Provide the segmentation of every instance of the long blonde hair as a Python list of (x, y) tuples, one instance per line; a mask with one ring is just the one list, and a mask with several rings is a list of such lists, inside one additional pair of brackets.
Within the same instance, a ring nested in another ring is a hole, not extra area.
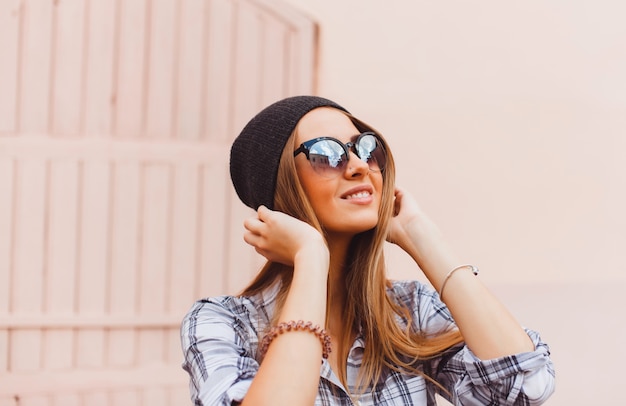
[[(344, 387), (349, 388), (346, 383), (347, 359), (353, 333), (360, 330), (365, 340), (365, 350), (358, 380), (358, 392), (366, 390), (368, 386), (377, 383), (385, 368), (405, 372), (422, 374), (415, 366), (418, 361), (433, 357), (464, 340), (458, 330), (454, 330), (428, 337), (412, 328), (412, 311), (391, 300), (386, 291), (390, 283), (386, 275), (384, 248), (389, 224), (394, 208), (395, 164), (387, 144), (383, 138), (383, 145), (387, 152), (387, 159), (383, 173), (383, 187), (377, 227), (355, 236), (350, 244), (348, 257), (352, 259), (344, 271), (346, 291), (344, 321), (346, 326), (352, 327), (344, 329), (344, 336), (340, 337), (338, 351), (338, 376)], [(274, 209), (283, 212), (310, 224), (324, 235), (324, 229), (317, 218), (297, 176), (294, 157), (296, 127), (283, 150), (277, 177), (277, 183), (274, 200)], [(249, 296), (257, 294), (271, 286), (280, 278), (281, 283), (277, 299), (277, 306), (274, 315), (277, 318), (288, 293), (294, 268), (268, 261), (257, 276), (243, 291), (240, 295)], [(376, 131), (370, 126), (352, 116), (347, 114), (359, 131)], [(396, 320), (398, 316), (408, 321), (406, 329), (401, 329)], [(425, 377), (434, 382), (431, 377)]]

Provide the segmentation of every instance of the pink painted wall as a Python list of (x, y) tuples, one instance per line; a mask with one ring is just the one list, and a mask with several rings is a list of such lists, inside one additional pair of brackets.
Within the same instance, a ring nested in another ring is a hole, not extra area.
[[(287, 0), (320, 22), (319, 92), (340, 101), (386, 135), (394, 150), (399, 166), (399, 182), (413, 192), (446, 233), (463, 258), (482, 267), (481, 277), (496, 291), (526, 325), (539, 329), (551, 344), (557, 370), (557, 391), (548, 406), (616, 404), (626, 355), (626, 319), (622, 311), (626, 304), (626, 151), (626, 3), (611, 0), (587, 1), (536, 0), (522, 1), (382, 1)], [(392, 249), (391, 267), (398, 278), (416, 276), (407, 257)]]
[(148, 1), (70, 0), (12, 0), (0, 2), (0, 406), (179, 405), (189, 403), (188, 377), (181, 367), (180, 321), (195, 299), (237, 290), (254, 273), (258, 260), (252, 251), (241, 251), (242, 237), (229, 231), (240, 228), (244, 211), (228, 182), (229, 143), (246, 120), (264, 105), (287, 95), (313, 92), (316, 29), (313, 21), (272, 0), (152, 0)]
[[(564, 1), (396, 2), (309, 0), (260, 1), (153, 1), (7, 0), (0, 5), (0, 405), (32, 405), (73, 405), (184, 404), (186, 379), (181, 371), (176, 331), (180, 315), (197, 296), (236, 291), (248, 280), (258, 260), (241, 240), (241, 217), (248, 212), (232, 195), (224, 165), (230, 137), (261, 106), (283, 95), (314, 92), (337, 100), (384, 133), (394, 149), (400, 173), (399, 182), (416, 194), (466, 260), (481, 266), (483, 277), (527, 326), (537, 328), (551, 344), (557, 368), (557, 393), (548, 405), (612, 404), (622, 365), (626, 361), (624, 316), (626, 279), (626, 159), (626, 75), (626, 5), (616, 1)], [(420, 277), (406, 256), (391, 247), (389, 261), (394, 277)], [(319, 38), (311, 21), (284, 4), (303, 11), (319, 24)], [(259, 71), (257, 61), (280, 61)], [(126, 284), (126, 271), (140, 276)], [(157, 312), (149, 304), (160, 302)]]

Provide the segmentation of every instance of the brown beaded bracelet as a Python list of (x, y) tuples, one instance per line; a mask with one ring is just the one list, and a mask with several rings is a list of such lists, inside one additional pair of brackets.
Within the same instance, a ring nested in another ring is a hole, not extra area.
[(331, 339), (324, 329), (322, 329), (319, 325), (313, 326), (312, 322), (305, 322), (300, 320), (296, 321), (282, 322), (271, 328), (263, 338), (259, 346), (259, 353), (262, 359), (264, 357), (272, 341), (279, 335), (285, 332), (296, 331), (307, 331), (316, 335), (321, 342), (323, 347), (322, 357), (327, 359), (331, 351)]

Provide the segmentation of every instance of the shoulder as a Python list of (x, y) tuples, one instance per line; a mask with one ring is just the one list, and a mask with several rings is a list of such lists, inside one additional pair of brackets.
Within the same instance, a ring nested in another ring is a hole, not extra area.
[(249, 317), (251, 312), (256, 312), (256, 306), (264, 307), (262, 303), (256, 297), (237, 296), (225, 295), (223, 296), (209, 297), (198, 300), (193, 304), (185, 317), (188, 318), (197, 318), (199, 317), (219, 319), (225, 317)]
[(198, 320), (218, 322), (223, 322), (229, 320), (237, 320), (255, 322), (263, 322), (271, 319), (279, 289), (279, 285), (275, 285), (260, 293), (250, 296), (240, 295), (224, 295), (204, 298), (196, 301), (191, 307), (185, 316), (184, 321), (191, 320)]
[(181, 342), (184, 358), (182, 366), (189, 374), (191, 395), (194, 404), (213, 405), (231, 404), (236, 400), (241, 400), (259, 366), (257, 359), (258, 333), (267, 323), (272, 304), (264, 299), (263, 295), (249, 297), (243, 296), (220, 296), (207, 298), (196, 301), (184, 317), (181, 326)]
[(184, 317), (181, 326), (181, 335), (184, 340), (194, 341), (201, 337), (207, 338), (211, 337), (224, 339), (235, 342), (249, 342), (257, 337), (260, 329), (264, 329), (269, 323), (274, 302), (268, 302), (262, 295), (250, 297), (225, 295), (201, 299), (195, 302)]
[(398, 305), (408, 310), (411, 316), (413, 325), (418, 331), (429, 332), (439, 332), (447, 330), (454, 327), (454, 321), (446, 305), (441, 301), (437, 292), (431, 286), (416, 280), (399, 280), (397, 281), (390, 281), (387, 291), (389, 298)]

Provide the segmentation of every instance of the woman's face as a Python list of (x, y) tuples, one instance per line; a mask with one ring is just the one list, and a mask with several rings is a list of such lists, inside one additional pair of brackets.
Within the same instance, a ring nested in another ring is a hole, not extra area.
[[(377, 225), (382, 192), (382, 173), (378, 171), (370, 171), (369, 165), (350, 150), (349, 160), (344, 170), (334, 177), (323, 176), (314, 170), (303, 152), (295, 157), (295, 164), (299, 179), (321, 224), (329, 234), (355, 234), (372, 229)], [(296, 129), (296, 148), (304, 142), (314, 138), (326, 136), (335, 138), (344, 143), (353, 142), (360, 132), (346, 115), (334, 108), (325, 107), (315, 109), (305, 115), (299, 122)]]

